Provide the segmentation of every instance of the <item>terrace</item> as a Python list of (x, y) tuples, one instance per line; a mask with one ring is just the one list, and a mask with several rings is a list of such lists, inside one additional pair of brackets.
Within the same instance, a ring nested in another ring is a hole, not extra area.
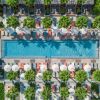
[[(34, 92), (36, 93), (35, 96), (36, 99), (40, 99), (42, 100), (44, 97), (45, 96), (41, 93), (46, 91), (43, 90), (48, 87), (47, 82), (51, 87), (48, 88), (52, 91), (47, 91), (52, 94), (50, 95), (45, 95), (49, 97), (47, 98), (57, 99), (57, 100), (63, 97), (62, 93), (60, 89), (62, 88), (62, 83), (67, 85), (63, 85), (65, 89), (66, 88), (67, 88), (69, 92), (67, 96), (64, 98), (68, 98), (68, 100), (73, 100), (76, 96), (75, 92), (76, 92), (77, 89), (79, 87), (78, 82), (80, 82), (76, 77), (77, 73), (81, 71), (83, 71), (80, 73), (84, 73), (88, 76), (87, 77), (85, 81), (84, 79), (83, 79), (85, 83), (81, 85), (83, 86), (80, 87), (84, 87), (81, 89), (84, 89), (85, 88), (87, 92), (86, 93), (85, 91), (86, 95), (90, 95), (90, 93), (91, 85), (89, 81), (86, 80), (93, 80), (93, 72), (99, 68), (97, 62), (94, 61), (96, 60), (90, 60), (86, 59), (80, 60), (69, 59), (65, 60), (59, 59), (30, 59), (32, 60), (26, 59), (5, 59), (4, 62), (5, 62), (3, 66), (4, 68), (5, 74), (9, 74), (10, 72), (17, 73), (15, 72), (19, 73), (18, 77), (16, 76), (13, 80), (11, 77), (13, 76), (9, 75), (9, 78), (4, 78), (5, 84), (5, 93), (7, 94), (10, 89), (14, 86), (16, 86), (16, 81), (18, 84), (18, 80), (21, 84), (20, 85), (20, 92), (17, 92), (20, 93), (20, 98), (22, 99), (26, 99), (25, 92), (29, 87), (33, 87), (34, 90), (34, 81), (35, 83), (35, 90)], [(68, 71), (68, 79), (64, 78), (61, 78), (60, 72)], [(86, 100), (89, 100), (89, 96), (85, 96), (83, 97), (88, 99)], [(50, 77), (52, 78), (46, 78), (48, 75), (49, 72), (50, 73), (49, 76)], [(82, 77), (84, 76), (83, 74), (80, 74), (80, 78), (82, 76)], [(33, 71), (34, 72), (36, 73), (36, 74), (34, 79), (34, 75)], [(26, 78), (26, 73), (29, 76), (27, 77)], [(27, 72), (33, 72), (30, 74)], [(44, 76), (45, 72), (47, 76)], [(19, 96), (17, 95), (16, 97), (19, 98)], [(10, 78), (11, 78), (10, 82), (9, 79)], [(95, 92), (94, 94), (91, 95), (95, 95)], [(48, 72), (47, 74), (46, 72), (49, 71)], [(15, 66), (17, 67), (12, 67)], [(95, 90), (94, 88), (93, 91)], [(30, 79), (31, 77), (31, 81)], [(78, 87), (76, 86), (78, 85)], [(82, 90), (81, 92), (83, 92)], [(94, 84), (95, 86), (95, 83)], [(5, 97), (6, 99), (6, 96)]]

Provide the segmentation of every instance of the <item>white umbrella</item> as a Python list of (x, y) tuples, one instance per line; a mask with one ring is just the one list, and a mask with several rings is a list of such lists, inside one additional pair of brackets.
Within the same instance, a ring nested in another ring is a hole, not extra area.
[(18, 27), (16, 29), (17, 34), (24, 34), (25, 32), (22, 28)]
[(68, 68), (69, 71), (75, 71), (75, 67), (73, 62), (72, 64), (69, 65)]
[(7, 64), (7, 65), (4, 66), (4, 70), (7, 72), (11, 71), (11, 66)]
[(67, 69), (67, 66), (63, 64), (60, 66), (60, 70), (62, 71)]
[(31, 66), (29, 64), (25, 64), (24, 66), (24, 70), (27, 71), (31, 70)]
[(65, 28), (61, 28), (61, 33), (59, 34), (65, 35), (67, 33), (67, 29)]
[(47, 70), (47, 66), (44, 64), (40, 64), (40, 68), (41, 72), (43, 72)]
[(17, 65), (13, 65), (12, 67), (12, 71), (17, 72), (19, 70), (19, 66)]
[(59, 67), (58, 64), (53, 64), (52, 66), (52, 70), (55, 72), (59, 71)]
[(91, 70), (91, 66), (88, 64), (87, 64), (83, 67), (86, 72), (92, 71)]
[(23, 79), (25, 79), (25, 73), (21, 73), (23, 74), (20, 74), (20, 78)]
[(87, 31), (83, 28), (81, 29), (80, 30), (82, 34), (86, 34)]

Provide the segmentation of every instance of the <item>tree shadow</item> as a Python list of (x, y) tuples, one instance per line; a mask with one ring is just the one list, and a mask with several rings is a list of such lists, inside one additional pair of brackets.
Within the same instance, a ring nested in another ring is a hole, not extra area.
[(90, 49), (93, 43), (95, 43), (95, 41), (87, 40), (81, 40), (80, 42), (79, 40), (79, 45), (81, 45), (85, 48)]
[(29, 46), (29, 41), (23, 39), (19, 39), (21, 40), (18, 40), (18, 44), (21, 44), (25, 47)]
[(57, 49), (59, 49), (60, 45), (60, 42), (59, 41), (51, 40), (49, 41), (48, 42), (48, 46), (49, 44), (51, 48), (54, 47)]
[(76, 48), (75, 41), (71, 40), (69, 40), (65, 42), (65, 45), (69, 47), (70, 48), (74, 48), (75, 49)]

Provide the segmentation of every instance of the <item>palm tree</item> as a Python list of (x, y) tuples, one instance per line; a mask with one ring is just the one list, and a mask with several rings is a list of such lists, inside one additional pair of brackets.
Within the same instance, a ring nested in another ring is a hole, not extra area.
[(43, 27), (46, 28), (50, 28), (52, 24), (52, 21), (50, 17), (45, 17), (42, 21)]
[(66, 13), (66, 5), (68, 2), (68, 0), (60, 0), (60, 13), (62, 14)]
[(59, 74), (59, 78), (60, 78), (62, 82), (66, 82), (69, 78), (70, 76), (68, 71), (64, 70), (65, 71), (60, 71)]
[(45, 86), (41, 95), (42, 95), (43, 99), (44, 100), (48, 100), (50, 98), (51, 94), (51, 84), (45, 84)]
[(9, 16), (7, 20), (7, 26), (10, 27), (17, 28), (15, 27), (19, 26), (19, 19), (18, 21), (17, 17), (13, 16)]
[(34, 81), (35, 79), (35, 72), (32, 70), (28, 70), (30, 71), (25, 72), (25, 79), (28, 81)]
[(35, 88), (33, 87), (29, 87), (25, 90), (24, 94), (26, 99), (28, 100), (32, 100), (33, 97), (34, 99), (35, 95)]
[(52, 76), (52, 72), (48, 70), (44, 72), (43, 73), (43, 80), (46, 81), (51, 81)]
[(44, 13), (49, 14), (50, 14), (51, 6), (50, 7), (52, 0), (44, 0), (44, 3), (46, 12)]
[(75, 95), (78, 99), (79, 100), (85, 100), (83, 99), (87, 96), (87, 92), (85, 88), (81, 87), (77, 87), (75, 91)]
[[(82, 11), (83, 4), (84, 4), (86, 0), (77, 0), (77, 5), (82, 8), (79, 8), (81, 9), (81, 13)], [(78, 9), (78, 10), (79, 10), (80, 9)]]
[(23, 24), (23, 26), (25, 26), (31, 29), (34, 28), (35, 28), (35, 19), (34, 19), (30, 17), (26, 17), (28, 18), (24, 19)]
[(18, 94), (18, 89), (13, 86), (7, 93), (6, 95), (9, 99), (10, 97), (10, 100), (16, 100), (16, 96), (17, 97), (19, 93)]
[(18, 7), (17, 9), (19, 2), (19, 0), (6, 0), (7, 4), (11, 7), (12, 7), (16, 14), (16, 10), (18, 10)]
[(83, 83), (87, 78), (87, 75), (85, 71), (81, 70), (80, 70), (76, 72), (75, 78), (79, 83)]
[(35, 1), (36, 0), (23, 0), (25, 5), (28, 7), (28, 15), (29, 13), (32, 9), (35, 9), (33, 8)]

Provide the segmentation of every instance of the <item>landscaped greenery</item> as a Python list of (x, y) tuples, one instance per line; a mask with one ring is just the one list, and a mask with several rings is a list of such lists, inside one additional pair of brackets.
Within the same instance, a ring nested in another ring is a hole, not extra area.
[(18, 21), (17, 17), (13, 16), (9, 16), (11, 17), (8, 17), (7, 22), (8, 27), (10, 27), (17, 28), (15, 27), (19, 26), (19, 19)]
[(35, 0), (23, 0), (25, 5), (30, 7), (30, 6), (34, 5)]
[(63, 83), (64, 82), (65, 82), (69, 79), (70, 75), (68, 71), (64, 70), (65, 71), (60, 71), (59, 73), (59, 77)]
[(68, 3), (68, 0), (60, 0), (61, 5), (62, 4), (64, 4)]
[(15, 72), (11, 71), (7, 73), (7, 79), (11, 80), (15, 80), (18, 76), (18, 72)]
[(30, 17), (26, 17), (28, 18), (24, 19), (23, 26), (25, 26), (29, 28), (35, 28), (35, 19), (34, 19)]
[(35, 88), (33, 87), (29, 87), (25, 90), (24, 94), (26, 99), (29, 100), (34, 100), (35, 94)]
[(47, 5), (51, 4), (52, 0), (44, 0), (44, 4)]
[(59, 28), (63, 28), (62, 27), (66, 28), (70, 25), (71, 21), (69, 18), (70, 17), (62, 16), (59, 21)]
[(84, 16), (81, 16), (77, 18), (76, 22), (76, 26), (80, 28), (87, 27), (88, 23), (88, 18)]
[(50, 17), (45, 17), (42, 21), (43, 27), (46, 28), (50, 28), (52, 24), (52, 21)]
[(7, 4), (12, 7), (16, 7), (18, 5), (19, 1), (20, 0), (6, 0)]
[(91, 83), (91, 90), (92, 92), (96, 92), (98, 95), (99, 91), (99, 84), (95, 83)]
[(25, 79), (28, 81), (34, 81), (35, 79), (35, 72), (32, 70), (28, 70), (30, 71), (25, 72)]
[(100, 83), (100, 70), (97, 70), (93, 72), (93, 78), (95, 81), (99, 81)]
[(93, 11), (92, 11), (94, 15), (100, 15), (100, 0), (94, 0), (95, 4), (94, 3)]
[(87, 78), (87, 75), (85, 71), (81, 70), (80, 70), (76, 72), (75, 78), (79, 83), (83, 83)]
[(51, 85), (49, 84), (45, 84), (45, 86), (42, 93), (43, 100), (48, 100), (50, 98), (51, 94)]
[(4, 91), (4, 84), (2, 83), (0, 83), (0, 100), (4, 100), (4, 94), (5, 96)]
[(60, 90), (61, 100), (67, 100), (65, 99), (69, 96), (69, 92), (68, 89), (65, 84), (62, 84), (60, 88)]
[(86, 0), (77, 0), (77, 4), (84, 4)]
[(44, 72), (43, 73), (43, 80), (46, 81), (51, 81), (52, 76), (52, 72), (48, 70)]
[(3, 22), (0, 22), (0, 28), (4, 28), (4, 26)]
[(79, 100), (85, 100), (83, 99), (87, 96), (87, 92), (85, 88), (81, 87), (77, 87), (75, 91), (75, 95), (78, 99)]
[(100, 28), (100, 16), (99, 16), (95, 17), (95, 18), (93, 22), (93, 28)]
[(9, 99), (10, 97), (10, 100), (15, 100), (18, 95), (19, 95), (18, 89), (13, 86), (7, 93), (6, 95)]

